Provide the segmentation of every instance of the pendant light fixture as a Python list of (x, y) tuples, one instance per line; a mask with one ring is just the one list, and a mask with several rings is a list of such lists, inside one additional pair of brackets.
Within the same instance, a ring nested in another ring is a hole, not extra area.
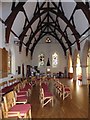
[(50, 62), (48, 57), (47, 66), (50, 66)]

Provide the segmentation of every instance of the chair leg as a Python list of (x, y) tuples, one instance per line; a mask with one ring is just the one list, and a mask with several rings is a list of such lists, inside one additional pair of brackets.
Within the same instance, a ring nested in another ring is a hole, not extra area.
[(53, 106), (53, 101), (54, 101), (52, 96), (52, 108)]
[(63, 101), (65, 98), (64, 94), (65, 95), (63, 92)]
[(42, 100), (42, 104), (41, 102), (42, 105), (42, 109), (44, 106), (44, 100)]
[(72, 100), (72, 93), (70, 93), (70, 97)]
[(29, 116), (30, 120), (31, 120), (31, 108), (29, 111)]

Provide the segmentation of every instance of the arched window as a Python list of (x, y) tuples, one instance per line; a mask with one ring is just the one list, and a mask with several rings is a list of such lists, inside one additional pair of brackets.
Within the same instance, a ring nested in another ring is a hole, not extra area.
[(40, 66), (44, 66), (45, 64), (45, 59), (44, 61), (45, 57), (44, 59), (44, 54), (40, 54), (38, 57), (39, 61), (38, 64), (39, 68)]
[(12, 73), (11, 72), (11, 51), (9, 49), (8, 56), (8, 74)]
[(55, 52), (52, 56), (52, 67), (57, 67), (58, 63), (58, 56)]

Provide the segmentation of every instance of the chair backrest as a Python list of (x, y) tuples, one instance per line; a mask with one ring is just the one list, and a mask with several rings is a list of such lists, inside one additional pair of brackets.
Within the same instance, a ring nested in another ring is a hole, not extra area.
[(4, 102), (1, 102), (2, 115), (2, 118), (6, 118), (7, 114), (6, 115), (7, 112), (6, 111)]
[(3, 96), (5, 107), (6, 111), (9, 111), (11, 107), (13, 107), (16, 103), (15, 96), (13, 91), (12, 91), (8, 93)]
[(15, 87), (14, 85), (14, 90), (17, 92), (19, 92), (22, 86), (21, 83), (18, 83)]
[(40, 98), (43, 99), (44, 99), (44, 92), (43, 88), (40, 88)]
[(58, 84), (59, 90), (61, 92), (63, 92), (64, 88), (64, 85), (60, 82), (56, 83)]
[(44, 97), (44, 90), (45, 89), (41, 88), (42, 100)]
[(15, 111), (17, 112), (10, 112), (6, 111), (4, 102), (1, 102), (1, 106), (2, 112), (0, 115), (2, 115), (1, 118), (1, 119), (5, 120), (2, 118), (9, 118), (10, 116), (10, 120), (14, 118), (18, 118), (16, 117), (21, 118), (20, 112)]
[(21, 84), (21, 89), (25, 87), (25, 86), (28, 82), (27, 83), (27, 79), (25, 79)]

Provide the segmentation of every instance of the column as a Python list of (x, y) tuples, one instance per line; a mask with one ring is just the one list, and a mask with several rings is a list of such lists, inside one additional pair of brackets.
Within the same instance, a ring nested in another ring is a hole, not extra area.
[(77, 80), (76, 68), (76, 66), (73, 66), (73, 80)]
[(88, 66), (85, 65), (80, 66), (82, 67), (82, 83), (83, 85), (87, 85), (87, 71), (86, 67)]

